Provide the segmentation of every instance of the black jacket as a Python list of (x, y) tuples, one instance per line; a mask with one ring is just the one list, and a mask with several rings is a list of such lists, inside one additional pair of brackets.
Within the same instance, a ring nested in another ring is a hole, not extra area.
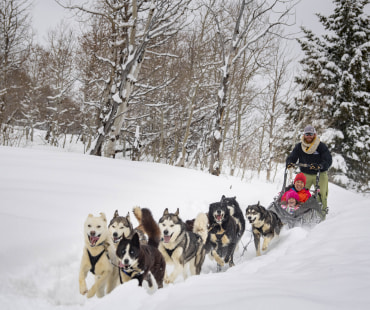
[[(287, 166), (290, 163), (295, 163), (298, 161), (302, 164), (320, 164), (322, 167), (321, 172), (327, 171), (332, 163), (332, 157), (330, 152), (327, 146), (321, 141), (318, 146), (316, 151), (312, 154), (308, 154), (303, 151), (300, 143), (296, 144), (293, 150), (287, 158), (286, 162)], [(301, 172), (309, 174), (316, 174), (316, 170), (312, 170), (308, 167), (300, 167)]]

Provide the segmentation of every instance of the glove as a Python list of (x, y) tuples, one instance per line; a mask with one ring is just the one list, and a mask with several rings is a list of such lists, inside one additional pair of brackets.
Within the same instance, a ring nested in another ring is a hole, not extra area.
[(311, 164), (310, 165), (310, 170), (320, 170), (322, 168), (321, 164), (317, 164), (313, 163)]
[(294, 168), (295, 166), (295, 164), (294, 163), (290, 163), (287, 165), (287, 169)]

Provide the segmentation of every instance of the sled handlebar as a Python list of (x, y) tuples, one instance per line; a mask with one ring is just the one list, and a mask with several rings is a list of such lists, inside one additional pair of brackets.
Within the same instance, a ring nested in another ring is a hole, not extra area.
[(311, 168), (311, 166), (312, 164), (299, 163), (295, 163), (293, 164), (289, 164), (292, 168), (301, 167), (306, 167), (311, 169), (312, 170), (320, 171), (320, 166), (319, 168), (318, 164), (316, 168)]

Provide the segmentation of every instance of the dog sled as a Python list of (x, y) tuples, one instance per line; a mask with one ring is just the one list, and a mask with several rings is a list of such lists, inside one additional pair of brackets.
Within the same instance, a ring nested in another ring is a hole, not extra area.
[[(322, 204), (319, 200), (320, 194), (319, 182), (320, 174), (320, 170), (317, 170), (316, 177), (315, 187), (313, 192), (311, 192), (312, 196), (304, 203), (292, 214), (287, 211), (281, 207), (281, 199), (284, 193), (290, 188), (286, 186), (288, 171), (286, 168), (284, 174), (284, 179), (282, 189), (278, 196), (274, 198), (274, 200), (267, 209), (274, 211), (279, 217), (284, 224), (291, 228), (298, 226), (312, 227), (319, 223), (325, 219), (325, 212), (322, 208)], [(307, 164), (296, 164), (295, 167), (307, 167)]]

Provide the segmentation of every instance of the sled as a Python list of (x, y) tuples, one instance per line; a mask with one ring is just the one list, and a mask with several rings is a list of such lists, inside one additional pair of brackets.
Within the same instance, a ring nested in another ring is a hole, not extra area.
[[(311, 196), (306, 202), (301, 205), (299, 209), (292, 214), (288, 212), (281, 207), (281, 199), (284, 193), (289, 189), (286, 185), (288, 170), (289, 169), (285, 169), (284, 176), (284, 180), (281, 192), (279, 194), (270, 205), (268, 209), (275, 212), (284, 224), (291, 228), (298, 226), (312, 227), (319, 223), (325, 219), (325, 212), (322, 208), (322, 204), (319, 200), (320, 192), (319, 186), (320, 170), (317, 170), (315, 187), (313, 192), (311, 192)], [(300, 166), (305, 167), (309, 166), (306, 164), (296, 164), (295, 167), (299, 167)]]

